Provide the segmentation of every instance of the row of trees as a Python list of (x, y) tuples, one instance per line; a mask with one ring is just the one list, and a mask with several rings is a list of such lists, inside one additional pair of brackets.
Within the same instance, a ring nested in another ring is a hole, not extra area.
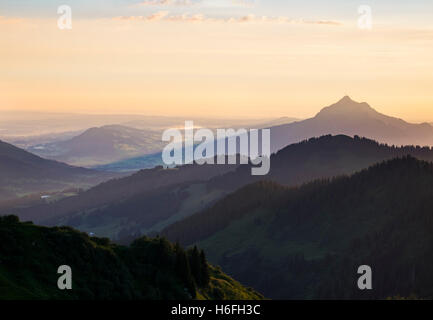
[(175, 246), (176, 260), (176, 269), (179, 275), (184, 281), (187, 285), (187, 288), (193, 298), (195, 298), (196, 288), (204, 288), (209, 285), (210, 277), (209, 269), (208, 264), (206, 260), (205, 254), (203, 250), (199, 250), (195, 245), (194, 248), (185, 251), (177, 242)]

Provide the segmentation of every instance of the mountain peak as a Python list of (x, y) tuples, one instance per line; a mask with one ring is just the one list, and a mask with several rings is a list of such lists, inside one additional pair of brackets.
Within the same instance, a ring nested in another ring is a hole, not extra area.
[(379, 113), (371, 107), (367, 103), (363, 102), (357, 102), (352, 99), (346, 95), (336, 103), (322, 109), (315, 117), (337, 117), (341, 116), (346, 117), (357, 117), (364, 116), (377, 118), (375, 117), (381, 117), (381, 114)]
[(350, 98), (351, 97), (347, 95), (345, 96), (336, 103), (354, 103), (355, 101)]
[(330, 106), (340, 105), (349, 106), (353, 105), (362, 106), (368, 106), (368, 104), (364, 102), (358, 102), (352, 99), (350, 96), (346, 95), (337, 102)]

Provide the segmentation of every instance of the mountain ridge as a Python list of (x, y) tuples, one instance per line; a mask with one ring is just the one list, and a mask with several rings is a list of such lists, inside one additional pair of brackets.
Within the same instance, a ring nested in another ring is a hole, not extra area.
[[(71, 185), (78, 187), (87, 187), (121, 175), (108, 172), (99, 172), (94, 170), (72, 166), (57, 161), (44, 159), (38, 156), (0, 140), (0, 183), (4, 190), (9, 190), (9, 194), (16, 194), (16, 196), (43, 191), (60, 191), (59, 189), (71, 187)], [(6, 196), (3, 200), (11, 197)]]
[(202, 210), (241, 187), (260, 180), (272, 180), (285, 185), (294, 186), (320, 178), (329, 178), (340, 175), (353, 173), (381, 161), (408, 154), (424, 160), (433, 161), (433, 149), (427, 148), (407, 147), (403, 148), (391, 147), (365, 138), (329, 135), (318, 138), (314, 138), (288, 146), (271, 157), (271, 169), (268, 176), (251, 176), (251, 165), (216, 166), (212, 165), (198, 166), (188, 165), (170, 169), (159, 168), (143, 170), (131, 176), (104, 183), (76, 196), (53, 203), (14, 210), (13, 212), (22, 218), (46, 225), (69, 225), (87, 232), (91, 232), (117, 240), (130, 239), (151, 232), (159, 232), (171, 224), (181, 221)]
[(357, 135), (392, 145), (423, 145), (433, 146), (433, 127), (427, 123), (415, 124), (409, 123), (401, 119), (389, 116), (378, 112), (367, 103), (363, 102), (359, 103), (352, 100), (349, 96), (345, 96), (337, 102), (320, 110), (314, 117), (300, 121), (271, 128), (271, 151), (275, 152), (287, 145), (301, 141), (310, 138), (330, 134), (334, 135), (341, 134), (352, 136)]
[[(212, 208), (196, 214), (162, 232), (169, 239), (175, 239), (184, 245), (198, 245), (205, 250), (211, 262), (221, 265), (226, 271), (244, 283), (253, 287), (271, 298), (284, 299), (380, 299), (399, 296), (412, 296), (428, 299), (433, 298), (431, 270), (433, 266), (433, 217), (431, 210), (433, 203), (433, 163), (423, 161), (407, 156), (382, 162), (349, 176), (316, 180), (298, 187), (289, 188), (272, 182), (262, 181), (246, 186), (215, 204)], [(361, 265), (370, 265), (373, 271), (373, 290), (360, 291), (356, 285), (357, 269)], [(255, 268), (246, 267), (245, 260)]]
[(161, 140), (160, 132), (156, 131), (139, 129), (122, 125), (106, 125), (99, 127), (92, 127), (86, 130), (82, 133), (70, 139), (46, 144), (32, 146), (28, 150), (44, 157), (65, 162), (71, 164), (89, 167), (118, 161), (127, 158), (155, 152), (159, 151), (165, 145)]

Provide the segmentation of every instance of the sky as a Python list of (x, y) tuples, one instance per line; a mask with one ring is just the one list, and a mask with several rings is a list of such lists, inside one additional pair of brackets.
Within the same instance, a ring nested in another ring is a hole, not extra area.
[[(151, 115), (265, 118), (285, 116), (307, 118), (346, 95), (358, 101), (365, 101), (381, 112), (415, 122), (433, 121), (433, 0), (372, 0), (368, 1), (336, 0), (325, 1), (313, 0), (294, 1), (290, 0), (90, 0), (1, 0), (0, 8), (0, 110), (19, 110), (91, 113), (135, 113)], [(69, 5), (72, 13), (72, 29), (59, 29), (57, 8), (61, 5)], [(358, 22), (364, 13), (357, 12), (361, 5), (371, 7), (372, 29), (359, 28)]]

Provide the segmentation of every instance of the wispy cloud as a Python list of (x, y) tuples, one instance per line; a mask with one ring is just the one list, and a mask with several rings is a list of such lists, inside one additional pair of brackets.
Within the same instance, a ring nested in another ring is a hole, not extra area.
[(202, 0), (200, 4), (204, 7), (208, 7), (227, 8), (234, 8), (238, 7), (251, 8), (256, 6), (258, 0)]
[(299, 24), (322, 25), (338, 26), (343, 24), (341, 22), (330, 20), (315, 20), (293, 19), (281, 16), (279, 17), (257, 16), (252, 14), (234, 17), (222, 18), (224, 17), (211, 17), (200, 13), (198, 14), (188, 14), (172, 15), (167, 11), (160, 11), (147, 16), (120, 16), (113, 18), (114, 20), (133, 21), (142, 21), (146, 22), (159, 21), (186, 22), (205, 22), (228, 23), (266, 23), (289, 24)]
[(137, 4), (139, 6), (147, 6), (151, 7), (156, 6), (192, 6), (197, 4), (201, 2), (202, 1), (184, 0), (145, 0)]
[(161, 12), (157, 12), (145, 18), (149, 21), (158, 21), (164, 19), (167, 15), (168, 17), (169, 12), (165, 11), (159, 11)]
[(166, 20), (170, 21), (179, 22), (200, 22), (209, 21), (209, 18), (202, 14), (195, 14), (191, 15), (187, 14), (183, 14), (181, 15), (176, 15), (168, 16)]
[(258, 0), (144, 0), (135, 5), (138, 6), (152, 7), (159, 6), (193, 6), (210, 7), (227, 8), (240, 7), (251, 8), (255, 6)]
[(337, 21), (327, 20), (302, 20), (302, 23), (306, 24), (310, 24), (327, 25), (333, 25), (337, 26), (342, 25), (342, 23)]
[(168, 11), (161, 11), (157, 12), (147, 16), (120, 16), (113, 18), (113, 20), (124, 21), (148, 21), (150, 22), (155, 21), (159, 21), (165, 18), (169, 13)]

